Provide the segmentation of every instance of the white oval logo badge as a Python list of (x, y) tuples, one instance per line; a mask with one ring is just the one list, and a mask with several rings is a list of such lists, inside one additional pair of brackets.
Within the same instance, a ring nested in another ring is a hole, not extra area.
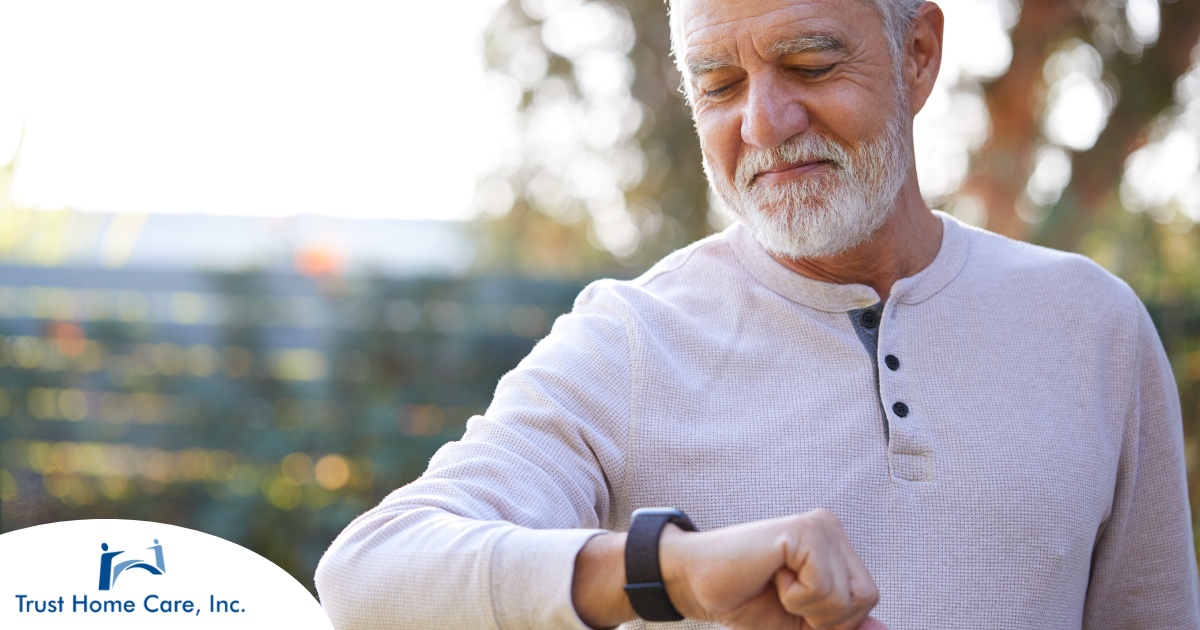
[(313, 596), (293, 577), (263, 557), (232, 542), (197, 531), (171, 525), (129, 520), (83, 520), (48, 524), (0, 534), (0, 556), (8, 570), (0, 571), (0, 627), (25, 629), (86, 628), (154, 629), (251, 628), (285, 627), (296, 630), (332, 630), (332, 625)]

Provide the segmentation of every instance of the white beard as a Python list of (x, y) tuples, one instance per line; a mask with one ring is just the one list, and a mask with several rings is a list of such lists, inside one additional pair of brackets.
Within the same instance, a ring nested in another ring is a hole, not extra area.
[[(909, 169), (912, 151), (902, 116), (897, 114), (878, 137), (865, 141), (852, 151), (829, 139), (811, 132), (797, 135), (775, 149), (752, 149), (739, 161), (734, 184), (716, 174), (705, 156), (704, 169), (715, 190), (728, 209), (745, 223), (760, 244), (773, 254), (791, 258), (819, 258), (837, 255), (868, 240), (884, 223), (893, 210), (896, 197)], [(782, 164), (813, 161), (830, 160), (832, 171), (780, 184), (765, 184), (754, 179), (757, 174)]]

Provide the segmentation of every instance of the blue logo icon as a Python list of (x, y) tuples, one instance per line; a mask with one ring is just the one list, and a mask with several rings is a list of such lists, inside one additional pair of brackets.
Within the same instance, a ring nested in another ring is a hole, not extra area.
[(100, 563), (99, 590), (108, 591), (114, 585), (119, 575), (127, 569), (136, 568), (144, 569), (153, 575), (163, 575), (165, 571), (165, 566), (162, 547), (158, 540), (154, 539), (155, 546), (146, 548), (155, 552), (155, 561), (152, 565), (141, 559), (131, 559), (120, 562), (113, 566), (114, 558), (119, 555), (125, 553), (124, 551), (109, 551), (109, 547), (106, 542), (101, 545), (102, 551)]

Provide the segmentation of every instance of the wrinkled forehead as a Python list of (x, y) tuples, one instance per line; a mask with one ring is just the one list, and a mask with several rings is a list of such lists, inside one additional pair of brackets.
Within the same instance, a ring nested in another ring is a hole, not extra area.
[(700, 29), (717, 28), (735, 21), (742, 16), (767, 13), (779, 10), (806, 10), (809, 14), (824, 15), (833, 18), (844, 16), (847, 5), (868, 6), (882, 18), (880, 3), (889, 0), (666, 0), (668, 5), (672, 51), (677, 66), (683, 71), (688, 36)]

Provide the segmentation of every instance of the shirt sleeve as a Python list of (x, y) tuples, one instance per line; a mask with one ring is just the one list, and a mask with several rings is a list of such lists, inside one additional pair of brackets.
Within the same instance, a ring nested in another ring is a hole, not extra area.
[(484, 415), (470, 419), (463, 439), (441, 447), (420, 479), (390, 494), (380, 504), (351, 523), (331, 545), (317, 567), (316, 584), (323, 607), (337, 628), (374, 629), (586, 628), (575, 613), (570, 593), (577, 551), (608, 521), (611, 489), (622, 480), (631, 381), (627, 330), (620, 316), (580, 301), (572, 313), (559, 318), (550, 333), (519, 366), (500, 380), (493, 402)]
[(1139, 324), (1139, 349), (1132, 375), (1137, 379), (1127, 414), (1111, 514), (1093, 552), (1092, 572), (1084, 612), (1084, 628), (1105, 629), (1147, 628), (1200, 629), (1200, 592), (1188, 499), (1180, 404), (1175, 382), (1160, 340), (1143, 307)]

